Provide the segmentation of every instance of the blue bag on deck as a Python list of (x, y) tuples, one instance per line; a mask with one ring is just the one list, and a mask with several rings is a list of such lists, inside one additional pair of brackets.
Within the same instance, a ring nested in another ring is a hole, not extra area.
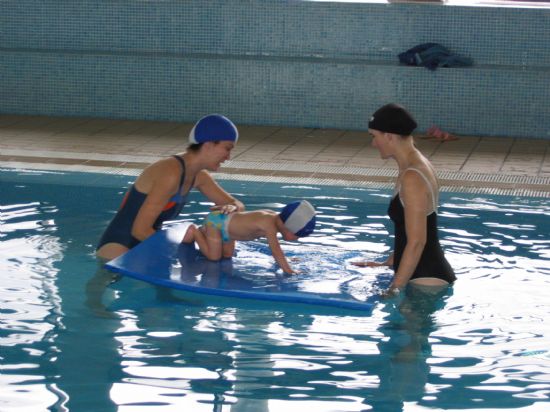
[(439, 67), (462, 67), (471, 66), (473, 63), (471, 59), (453, 54), (445, 47), (437, 43), (425, 43), (416, 46), (398, 55), (400, 62), (407, 65), (419, 66), (423, 66), (431, 70), (435, 70)]

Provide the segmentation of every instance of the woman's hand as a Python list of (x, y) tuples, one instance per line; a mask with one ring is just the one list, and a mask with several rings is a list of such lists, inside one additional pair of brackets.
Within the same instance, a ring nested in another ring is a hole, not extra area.
[(394, 286), (390, 286), (389, 288), (380, 294), (380, 297), (383, 299), (387, 299), (396, 297), (400, 295), (402, 291), (402, 289)]
[(352, 265), (359, 267), (373, 267), (388, 266), (386, 262), (365, 261), (364, 261), (358, 261), (354, 262), (351, 262)]
[(352, 265), (359, 267), (370, 267), (393, 266), (394, 260), (394, 256), (393, 251), (384, 262), (366, 261), (361, 261), (351, 262)]
[(230, 214), (235, 212), (238, 210), (236, 205), (232, 204), (226, 204), (222, 205), (216, 205), (211, 207), (210, 210), (215, 211), (219, 211), (224, 214)]

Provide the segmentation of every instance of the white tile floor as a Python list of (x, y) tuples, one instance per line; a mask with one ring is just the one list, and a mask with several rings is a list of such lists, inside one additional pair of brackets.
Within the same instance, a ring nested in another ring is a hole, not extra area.
[[(33, 116), (0, 115), (0, 167), (60, 168), (134, 173), (156, 159), (184, 150), (188, 133), (192, 125), (184, 123)], [(380, 159), (377, 150), (371, 147), (367, 132), (348, 130), (317, 129), (238, 125), (240, 133), (239, 143), (233, 152), (231, 161), (225, 163), (221, 171), (223, 175), (269, 176), (273, 178), (302, 178), (364, 184), (374, 183), (389, 184), (395, 175), (395, 162)], [(458, 140), (443, 142), (417, 135), (416, 144), (430, 158), (437, 170), (444, 186), (457, 188), (461, 187), (512, 190), (518, 193), (550, 193), (550, 139), (505, 138), (460, 136)]]

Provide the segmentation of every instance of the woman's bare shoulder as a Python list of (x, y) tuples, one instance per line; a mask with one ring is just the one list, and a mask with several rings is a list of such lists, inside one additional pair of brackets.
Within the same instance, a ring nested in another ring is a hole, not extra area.
[(175, 158), (163, 158), (151, 164), (144, 169), (136, 181), (136, 186), (144, 192), (149, 192), (153, 186), (163, 186), (169, 188), (176, 187), (178, 186), (181, 174), (181, 168)]

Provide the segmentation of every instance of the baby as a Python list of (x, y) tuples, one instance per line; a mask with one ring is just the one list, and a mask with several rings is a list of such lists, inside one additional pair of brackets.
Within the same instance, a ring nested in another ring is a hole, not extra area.
[(184, 243), (196, 242), (203, 255), (210, 260), (219, 260), (223, 258), (228, 258), (233, 256), (236, 241), (245, 241), (252, 240), (262, 237), (266, 237), (274, 259), (285, 273), (292, 274), (296, 273), (290, 266), (280, 245), (277, 235), (280, 232), (284, 240), (293, 241), (311, 234), (314, 230), (316, 221), (314, 207), (307, 201), (303, 200), (287, 204), (280, 213), (271, 210), (259, 210), (247, 212), (236, 212), (225, 214), (220, 211), (213, 211), (205, 219), (202, 226), (191, 225), (183, 238)]

